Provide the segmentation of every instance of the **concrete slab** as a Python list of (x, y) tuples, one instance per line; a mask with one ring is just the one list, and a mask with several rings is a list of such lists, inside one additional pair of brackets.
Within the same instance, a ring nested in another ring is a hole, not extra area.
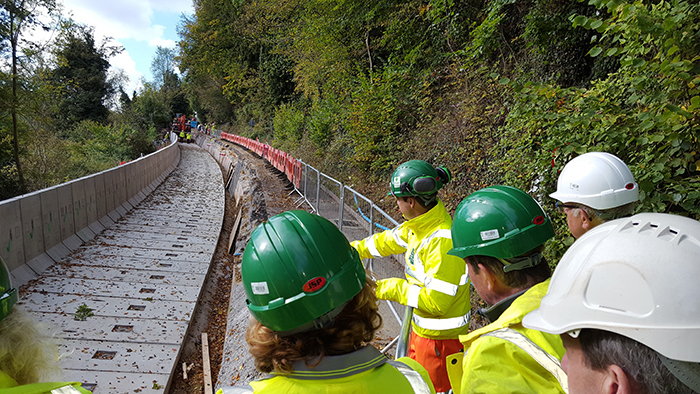
[(96, 266), (109, 268), (114, 267), (124, 269), (140, 269), (151, 270), (161, 272), (183, 272), (195, 275), (202, 275), (206, 274), (208, 268), (207, 264), (185, 261), (178, 261), (172, 260), (166, 261), (159, 259), (120, 256), (114, 255), (108, 256), (106, 255), (73, 255), (69, 264), (88, 266)]
[(116, 207), (115, 209), (122, 217), (126, 215), (128, 211), (132, 208), (128, 202), (124, 202), (124, 203)]
[(50, 256), (54, 261), (59, 261), (68, 256), (71, 252), (63, 243), (59, 243), (50, 249), (46, 251), (46, 254)]
[(162, 374), (170, 374), (178, 353), (179, 346), (170, 344), (147, 344), (132, 342), (125, 343), (119, 342), (76, 340), (64, 340), (63, 347), (67, 353), (61, 360), (61, 364), (64, 368), (73, 369), (90, 369), (103, 372), (157, 373)]
[[(41, 287), (42, 292), (61, 294), (70, 294), (94, 297), (122, 297), (148, 301), (155, 300), (181, 301), (196, 300), (199, 292), (199, 287), (163, 284), (124, 282), (118, 277), (108, 280), (80, 279), (56, 277), (42, 277), (36, 281)], [(33, 286), (26, 290), (33, 291)]]
[(170, 272), (158, 270), (138, 269), (133, 268), (129, 269), (121, 267), (114, 268), (78, 265), (73, 263), (69, 264), (61, 264), (49, 265), (43, 269), (50, 267), (47, 271), (43, 272), (44, 276), (65, 277), (83, 279), (110, 280), (124, 282), (159, 285), (164, 284), (175, 285), (189, 287), (200, 286), (204, 279), (205, 274), (201, 273), (198, 274), (190, 272)]
[(149, 240), (172, 241), (184, 241), (195, 244), (204, 244), (209, 245), (218, 238), (218, 234), (213, 231), (208, 234), (194, 234), (190, 231), (184, 234), (182, 230), (175, 229), (166, 233), (156, 232), (148, 232), (141, 226), (133, 226), (128, 224), (124, 224), (115, 229), (107, 229), (100, 234), (101, 238), (109, 239), (120, 238), (128, 238)]
[(30, 311), (38, 320), (50, 322), (56, 317), (52, 315), (61, 314), (72, 318), (80, 305), (84, 304), (92, 309), (95, 317), (114, 317), (140, 319), (146, 320), (154, 324), (159, 321), (188, 321), (195, 306), (195, 302), (169, 301), (149, 301), (130, 298), (104, 297), (88, 297), (72, 295), (46, 294), (33, 292), (27, 294), (18, 304)]
[(83, 240), (75, 234), (74, 234), (69, 237), (68, 238), (63, 240), (63, 244), (72, 252), (77, 250), (83, 244)]
[(123, 215), (116, 209), (111, 211), (110, 211), (107, 216), (114, 222), (117, 222)]
[[(42, 321), (51, 321), (52, 325), (45, 326), (48, 333), (61, 338), (79, 340), (87, 338), (101, 338), (106, 341), (119, 342), (143, 342), (180, 345), (187, 328), (187, 321), (165, 320), (149, 320), (141, 318), (135, 318), (104, 316), (92, 316), (83, 321), (77, 320), (71, 315), (55, 313), (51, 314), (43, 314)], [(39, 315), (34, 312), (34, 316)]]
[(96, 235), (101, 233), (105, 228), (106, 227), (99, 222), (100, 221), (97, 221), (90, 223), (88, 227), (93, 231)]
[(134, 393), (138, 393), (161, 392), (162, 388), (158, 390), (154, 390), (154, 384), (165, 386), (170, 374), (163, 373), (159, 374), (155, 373), (140, 373), (116, 372), (106, 372), (79, 370), (69, 370), (64, 371), (64, 381), (76, 381), (87, 380), (82, 382), (84, 388), (91, 390), (93, 394)]
[(94, 238), (95, 238), (96, 234), (90, 227), (86, 227), (77, 231), (76, 234), (81, 240), (83, 242), (87, 242)]
[(114, 226), (115, 222), (109, 215), (105, 215), (99, 219), (99, 222), (103, 227), (108, 228)]
[[(208, 153), (196, 148), (174, 146), (171, 157), (179, 159), (180, 165), (169, 177), (159, 176), (164, 184), (151, 183), (155, 189), (151, 196), (141, 195), (127, 204), (117, 200), (129, 187), (123, 176), (114, 171), (106, 171), (96, 178), (94, 186), (86, 184), (84, 202), (78, 197), (78, 207), (84, 210), (91, 206), (90, 199), (94, 199), (95, 211), (103, 210), (86, 228), (85, 233), (70, 242), (84, 242), (92, 233), (97, 235), (71, 253), (62, 243), (61, 250), (54, 248), (42, 262), (37, 261), (37, 269), (45, 269), (44, 274), (26, 286), (19, 305), (29, 310), (38, 320), (54, 327), (63, 339), (65, 356), (61, 361), (67, 379), (89, 383), (95, 394), (153, 391), (154, 381), (164, 388), (168, 383), (198, 300), (221, 228), (224, 206), (224, 192), (220, 169)], [(92, 309), (94, 315), (83, 321), (73, 320), (73, 316), (83, 304)], [(28, 272), (17, 270), (16, 275), (29, 279), (34, 276), (29, 266), (24, 266)], [(49, 258), (59, 262), (47, 268), (43, 267)], [(141, 204), (126, 212), (138, 199)]]
[(12, 283), (14, 287), (18, 287), (23, 285), (36, 278), (37, 278), (37, 275), (27, 264), (23, 264), (11, 272)]
[(118, 256), (131, 257), (150, 258), (162, 261), (185, 261), (203, 263), (208, 265), (212, 257), (201, 253), (194, 253), (177, 250), (161, 250), (137, 249), (126, 247), (91, 245), (87, 245), (80, 251), (84, 253), (105, 256)]
[(10, 271), (12, 271), (22, 265), (24, 261), (24, 250), (22, 224), (20, 212), (20, 203), (19, 199), (13, 199), (0, 202), (0, 214), (5, 224), (5, 228), (0, 229), (0, 255)]
[(112, 238), (103, 236), (100, 239), (101, 246), (118, 246), (123, 247), (145, 249), (168, 250), (186, 251), (189, 253), (206, 253), (213, 254), (216, 245), (189, 242), (185, 240), (158, 240), (123, 237), (117, 236)]
[(26, 263), (35, 273), (40, 275), (47, 269), (52, 266), (55, 262), (50, 256), (45, 253), (43, 253), (30, 261)]

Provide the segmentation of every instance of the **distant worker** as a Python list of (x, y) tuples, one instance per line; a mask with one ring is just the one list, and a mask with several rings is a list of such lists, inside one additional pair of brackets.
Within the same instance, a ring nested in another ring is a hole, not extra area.
[(399, 209), (406, 221), (394, 228), (351, 243), (358, 251), (361, 258), (375, 258), (405, 253), (406, 267), (406, 277), (382, 279), (377, 282), (377, 295), (380, 299), (393, 301), (415, 308), (412, 321), (413, 330), (411, 334), (408, 356), (417, 361), (427, 369), (437, 392), (448, 392), (450, 388), (446, 367), (446, 357), (461, 350), (462, 346), (458, 339), (459, 335), (467, 333), (470, 307), (469, 282), (464, 261), (446, 253), (453, 247), (450, 230), (452, 220), (445, 207), (436, 194), (452, 177), (445, 167), (435, 168), (423, 160), (411, 160), (400, 165), (392, 175), (389, 195), (394, 196)]
[(19, 307), (14, 307), (18, 300), (18, 290), (12, 286), (8, 269), (0, 257), (0, 393), (15, 393), (48, 394), (55, 393), (68, 394), (91, 393), (76, 382), (41, 382), (43, 378), (62, 372), (54, 355), (58, 350), (51, 338), (44, 335), (36, 326), (31, 316)]
[(567, 223), (569, 230), (574, 237), (578, 238), (592, 228), (606, 221), (632, 215), (638, 198), (639, 189), (629, 168), (622, 160), (612, 154), (603, 152), (589, 152), (575, 158), (565, 165), (558, 179), (557, 191), (549, 196), (557, 200), (557, 208), (567, 216)]
[(197, 130), (197, 122), (194, 117), (192, 117), (190, 122), (190, 126), (191, 130)]
[(686, 217), (659, 213), (642, 213), (634, 216), (604, 223), (577, 240), (567, 251), (555, 270), (549, 290), (538, 309), (526, 315), (522, 323), (527, 328), (561, 335), (566, 352), (562, 363), (567, 371), (570, 394), (597, 393), (691, 394), (700, 392), (700, 286), (700, 222)]
[(184, 142), (185, 140), (186, 135), (185, 134), (184, 130), (181, 130), (179, 134), (179, 142)]
[(465, 352), (448, 357), (448, 371), (455, 394), (476, 393), (566, 393), (567, 382), (560, 361), (565, 353), (560, 336), (524, 328), (520, 322), (527, 313), (537, 308), (548, 287), (551, 274), (549, 266), (543, 255), (544, 243), (555, 235), (550, 219), (534, 199), (519, 189), (507, 186), (492, 186), (480, 190), (465, 198), (457, 207), (452, 228), (454, 247), (449, 253), (465, 260), (471, 281), (480, 297), (490, 307), (475, 311), (491, 323), (460, 337)]
[(191, 143), (192, 142), (191, 135), (191, 131), (188, 131), (186, 134), (186, 141), (187, 143)]
[(183, 132), (186, 131), (186, 118), (184, 114), (180, 116), (180, 118), (178, 120), (180, 132), (181, 130)]
[(424, 368), (408, 357), (390, 361), (369, 343), (382, 323), (378, 310), (378, 301), (374, 293), (375, 283), (367, 274), (358, 255), (335, 225), (324, 218), (302, 211), (289, 211), (272, 217), (254, 230), (244, 252), (241, 268), (242, 280), (246, 295), (246, 303), (252, 316), (246, 335), (246, 340), (258, 370), (270, 374), (263, 378), (249, 382), (249, 386), (225, 387), (218, 390), (217, 394), (246, 393), (320, 393), (333, 394), (356, 393), (434, 393), (434, 389)]

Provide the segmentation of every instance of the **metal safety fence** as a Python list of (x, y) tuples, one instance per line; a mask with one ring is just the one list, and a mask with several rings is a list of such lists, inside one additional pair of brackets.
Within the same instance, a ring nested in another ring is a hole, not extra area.
[[(260, 156), (286, 175), (294, 189), (290, 193), (298, 196), (295, 202), (296, 207), (304, 207), (336, 224), (349, 240), (358, 240), (395, 227), (400, 224), (368, 198), (350, 187), (285, 152), (276, 149), (265, 143), (240, 136), (219, 131), (214, 137), (242, 146)], [(380, 304), (380, 312), (385, 316), (384, 323), (386, 331), (399, 334), (381, 351), (385, 352), (398, 342), (396, 357), (406, 356), (410, 323), (404, 326), (403, 322), (410, 322), (412, 315), (412, 308), (388, 301)], [(377, 278), (403, 277), (405, 258), (401, 255), (375, 259), (368, 259), (366, 267), (375, 274)], [(387, 317), (393, 315), (393, 319)]]

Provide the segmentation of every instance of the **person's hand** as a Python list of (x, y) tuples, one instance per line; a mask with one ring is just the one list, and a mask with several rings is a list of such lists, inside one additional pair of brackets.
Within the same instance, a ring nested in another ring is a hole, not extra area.
[(397, 278), (389, 278), (383, 279), (377, 281), (376, 295), (380, 299), (384, 300), (388, 300), (397, 302), (401, 302), (403, 297), (402, 296), (405, 292), (406, 284), (407, 284), (405, 279)]

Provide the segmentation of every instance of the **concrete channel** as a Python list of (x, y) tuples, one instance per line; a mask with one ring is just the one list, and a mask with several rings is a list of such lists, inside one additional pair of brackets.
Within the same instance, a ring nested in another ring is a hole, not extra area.
[(220, 168), (208, 152), (193, 144), (181, 146), (181, 158), (178, 166), (155, 191), (110, 227), (43, 272), (41, 276), (23, 287), (20, 305), (31, 312), (36, 320), (45, 323), (62, 342), (61, 359), (65, 380), (81, 382), (96, 394), (115, 393), (166, 392), (209, 269), (222, 226), (224, 211), (224, 187)]

